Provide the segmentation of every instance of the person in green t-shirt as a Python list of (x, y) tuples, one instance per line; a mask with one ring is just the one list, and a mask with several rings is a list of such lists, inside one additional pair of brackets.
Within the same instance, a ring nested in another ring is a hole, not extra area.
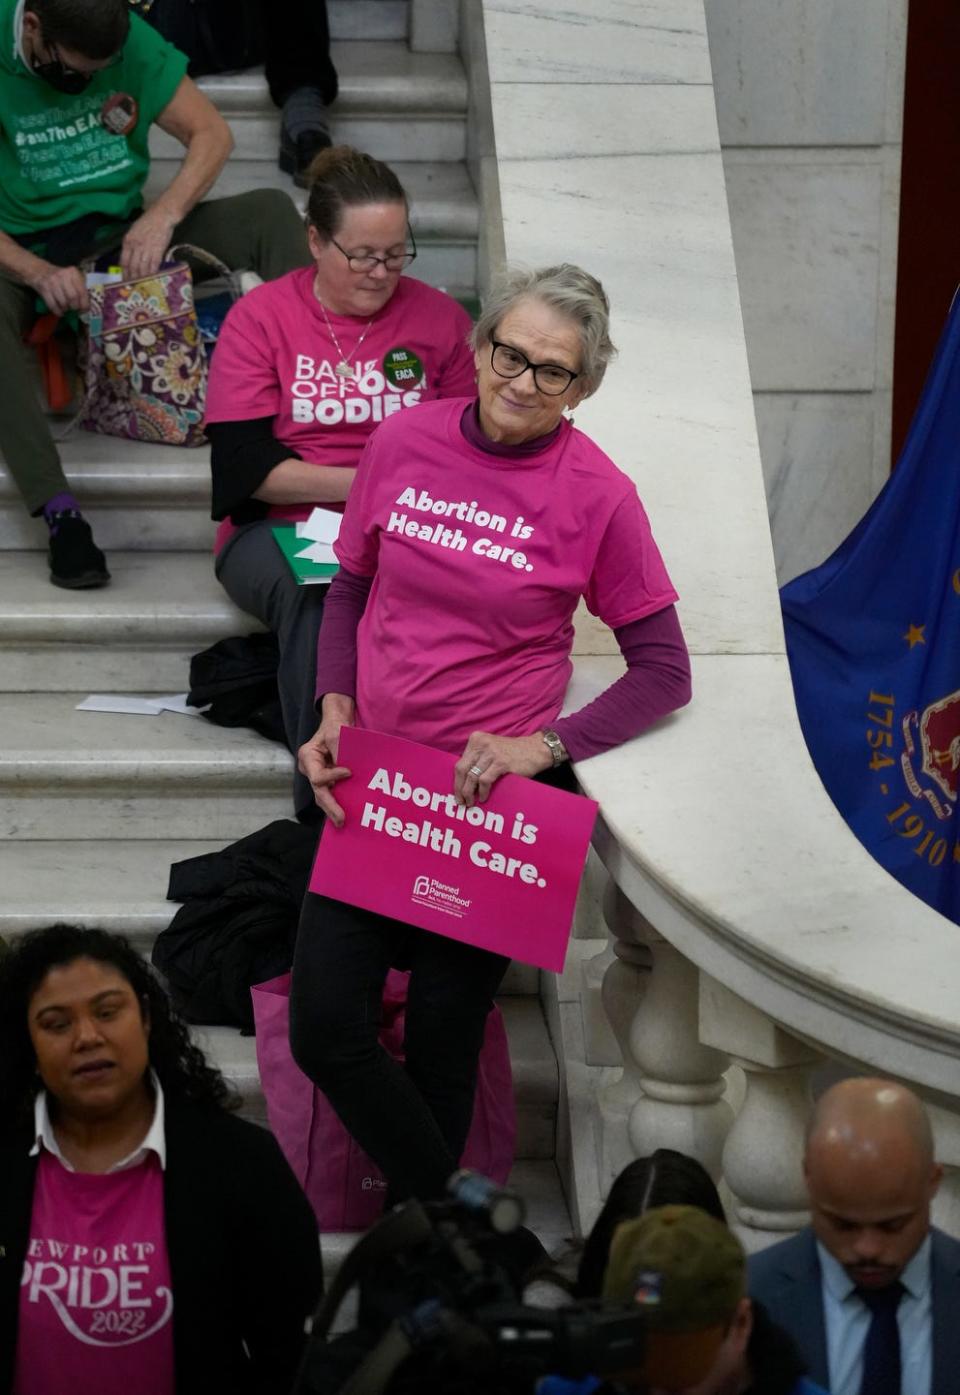
[[(229, 198), (201, 202), (218, 177), (234, 145), (229, 126), (186, 73), (186, 58), (129, 9), (128, 0), (0, 0), (0, 356), (7, 377), (0, 404), (0, 452), (32, 515), (43, 515), (50, 530), (49, 565), (53, 584), (73, 588), (105, 585), (110, 579), (105, 560), (71, 492), (35, 388), (21, 339), (43, 306), (56, 315), (88, 309), (85, 275), (77, 265), (86, 257), (110, 252), (129, 278), (155, 272), (172, 242), (197, 244), (233, 267), (249, 267), (269, 280), (309, 261), (304, 228), (292, 200), (280, 190), (261, 189)], [(185, 157), (165, 189), (145, 199), (144, 186), (150, 171), (149, 130), (154, 123), (185, 146)]]

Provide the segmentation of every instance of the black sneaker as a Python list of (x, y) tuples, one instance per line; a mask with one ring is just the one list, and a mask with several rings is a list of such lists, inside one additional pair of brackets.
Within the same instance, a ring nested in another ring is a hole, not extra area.
[(68, 589), (80, 589), (104, 586), (111, 580), (104, 554), (94, 543), (90, 526), (81, 515), (72, 510), (53, 516), (49, 548), (50, 579), (54, 585)]
[(291, 174), (296, 185), (301, 188), (307, 188), (309, 184), (308, 173), (314, 157), (321, 150), (330, 146), (332, 142), (329, 133), (324, 130), (312, 130), (301, 134), (295, 142), (282, 128), (278, 161), (279, 168), (285, 173)]
[(284, 102), (278, 163), (283, 172), (293, 175), (295, 184), (303, 188), (307, 187), (309, 167), (316, 154), (332, 144), (328, 113), (319, 88), (304, 86), (294, 90)]

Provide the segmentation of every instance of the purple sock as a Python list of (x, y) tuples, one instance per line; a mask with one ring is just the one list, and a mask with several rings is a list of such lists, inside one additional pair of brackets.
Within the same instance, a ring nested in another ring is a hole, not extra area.
[(52, 535), (56, 533), (56, 515), (66, 512), (74, 512), (79, 515), (81, 507), (73, 494), (68, 491), (64, 491), (55, 495), (43, 505), (43, 515)]

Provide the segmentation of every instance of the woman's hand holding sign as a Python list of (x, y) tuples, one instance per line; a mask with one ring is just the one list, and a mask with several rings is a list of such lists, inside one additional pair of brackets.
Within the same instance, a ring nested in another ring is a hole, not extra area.
[(337, 782), (350, 776), (350, 770), (337, 764), (340, 733), (343, 725), (353, 725), (355, 718), (355, 702), (350, 696), (331, 693), (324, 696), (321, 709), (321, 723), (315, 735), (298, 750), (298, 763), (300, 771), (310, 782), (317, 804), (338, 828), (344, 824), (344, 812), (332, 794), (332, 788)]
[(478, 731), (472, 733), (467, 742), (464, 753), (455, 766), (454, 793), (459, 802), (467, 806), (485, 802), (496, 780), (508, 773), (531, 777), (549, 768), (553, 763), (553, 757), (540, 732), (518, 738), (507, 737)]

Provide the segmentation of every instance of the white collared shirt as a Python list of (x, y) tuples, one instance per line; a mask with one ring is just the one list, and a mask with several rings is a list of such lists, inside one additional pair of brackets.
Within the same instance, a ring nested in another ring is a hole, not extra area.
[[(157, 1155), (162, 1169), (166, 1166), (165, 1119), (165, 1108), (163, 1091), (156, 1073), (151, 1070), (150, 1079), (155, 1099), (153, 1120), (141, 1144), (127, 1156), (107, 1169), (107, 1173), (120, 1172), (139, 1165), (151, 1151)], [(35, 1102), (35, 1141), (29, 1156), (38, 1156), (42, 1147), (54, 1156), (69, 1171), (76, 1171), (63, 1154), (54, 1132), (50, 1115), (47, 1091), (40, 1091)]]
[[(821, 1270), (830, 1391), (835, 1395), (860, 1395), (864, 1350), (872, 1314), (855, 1292), (855, 1285), (839, 1262), (818, 1242), (817, 1247)], [(932, 1377), (932, 1315), (931, 1238), (929, 1234), (899, 1276), (905, 1290), (897, 1310), (901, 1357), (901, 1395), (929, 1395)]]

